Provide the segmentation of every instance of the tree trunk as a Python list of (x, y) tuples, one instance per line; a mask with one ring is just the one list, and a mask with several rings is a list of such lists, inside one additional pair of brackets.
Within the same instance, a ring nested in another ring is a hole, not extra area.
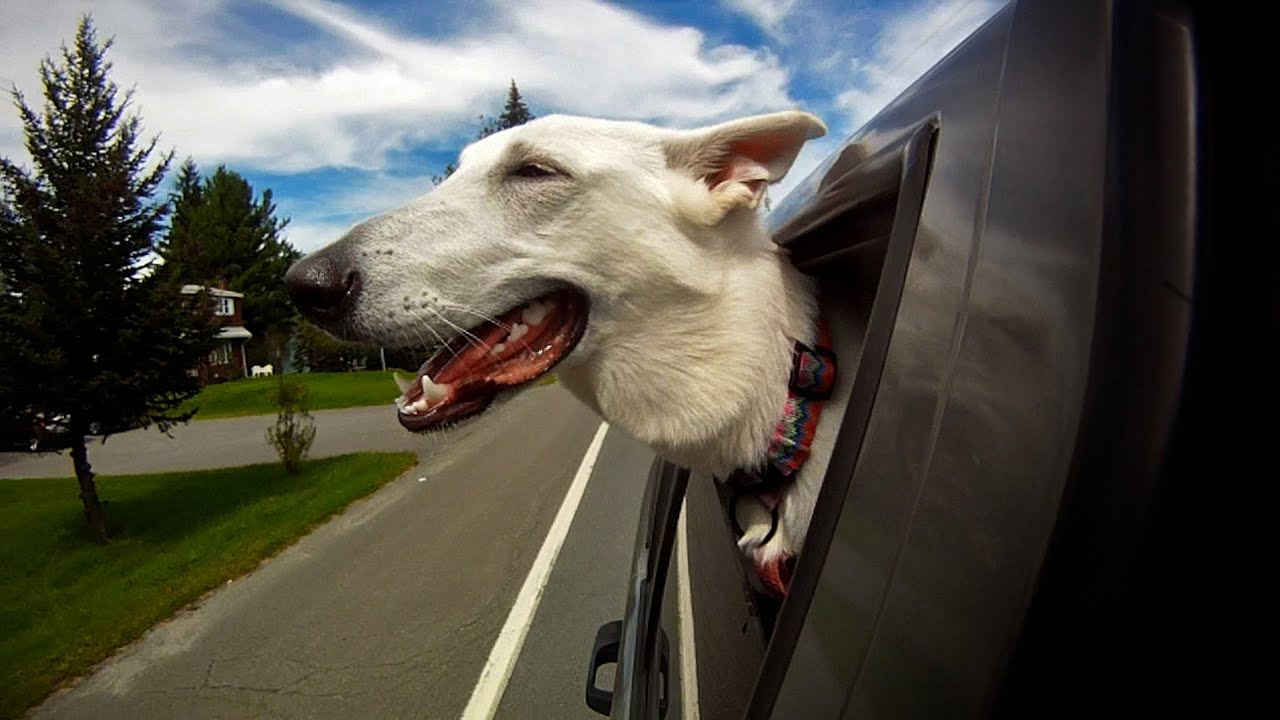
[(105, 513), (97, 493), (94, 477), (88, 460), (83, 428), (73, 427), (71, 453), (74, 468), (79, 486), (86, 519), (98, 542), (105, 543), (109, 540), (107, 531)]

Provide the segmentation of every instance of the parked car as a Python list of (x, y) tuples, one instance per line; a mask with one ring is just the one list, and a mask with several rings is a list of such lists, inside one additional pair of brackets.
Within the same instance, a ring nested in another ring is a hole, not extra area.
[(38, 416), (35, 420), (35, 425), (32, 431), (29, 446), (31, 452), (60, 448), (63, 444), (61, 440), (65, 432), (65, 423), (68, 418), (64, 415), (55, 415), (49, 418)]
[[(624, 618), (602, 628), (590, 655), (587, 704), (612, 718), (677, 717), (692, 693), (701, 718), (796, 718), (1147, 717), (1207, 710), (1216, 717), (1278, 717), (1271, 612), (1257, 612), (1276, 541), (1228, 543), (1230, 526), (1275, 493), (1233, 479), (1214, 443), (1215, 405), (1225, 371), (1262, 390), (1245, 353), (1224, 361), (1223, 323), (1251, 307), (1227, 307), (1223, 294), (1244, 281), (1224, 226), (1247, 188), (1274, 189), (1274, 130), (1262, 122), (1247, 158), (1258, 174), (1227, 178), (1221, 89), (1235, 73), (1208, 43), (1208, 6), (1185, 2), (1015, 0), (1003, 9), (856, 133), (768, 215), (774, 237), (819, 284), (842, 363), (838, 433), (813, 522), (785, 601), (776, 607), (750, 589), (712, 480), (660, 461), (652, 467)], [(672, 554), (681, 507), (685, 507), (692, 615), (675, 623)], [(697, 684), (680, 682), (677, 636), (691, 622)], [(1245, 575), (1218, 570), (1235, 557), (1249, 557)], [(1275, 486), (1275, 461), (1250, 474)], [(612, 688), (598, 671), (616, 661)], [(1274, 308), (1276, 284), (1258, 289)]]
[[(30, 427), (17, 433), (7, 431), (2, 450), (9, 451), (47, 452), (70, 448), (70, 437), (66, 424), (68, 419), (66, 415), (58, 414), (47, 417), (37, 414)], [(99, 422), (90, 423), (88, 436), (99, 436), (103, 434)]]

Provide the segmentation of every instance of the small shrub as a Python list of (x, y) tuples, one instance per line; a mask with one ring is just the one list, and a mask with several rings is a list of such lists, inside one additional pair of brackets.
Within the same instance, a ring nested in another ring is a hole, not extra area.
[(292, 475), (297, 473), (314, 440), (315, 434), (314, 420), (306, 409), (306, 388), (300, 383), (287, 379), (283, 372), (278, 375), (276, 398), (278, 408), (277, 419), (273, 427), (267, 430), (266, 436), (268, 443), (274, 447), (287, 473)]

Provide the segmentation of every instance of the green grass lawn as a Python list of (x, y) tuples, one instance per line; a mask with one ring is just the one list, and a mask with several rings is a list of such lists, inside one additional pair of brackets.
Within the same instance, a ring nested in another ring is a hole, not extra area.
[(91, 542), (74, 479), (0, 479), (0, 717), (15, 717), (45, 697), (60, 681), (79, 674), (209, 590), (254, 568), (261, 560), (294, 542), (310, 529), (412, 467), (416, 459), (409, 453), (363, 453), (308, 461), (299, 476), (287, 477), (276, 463), (215, 470), (98, 478), (99, 494), (108, 504), (106, 510), (113, 541), (105, 546)]
[[(308, 390), (308, 407), (312, 410), (340, 408), (386, 404), (391, 405), (399, 392), (392, 379), (392, 370), (374, 371), (288, 374), (288, 378), (302, 383)], [(209, 386), (183, 405), (183, 411), (198, 406), (197, 420), (264, 414), (274, 414), (277, 410), (274, 401), (278, 380), (274, 377), (261, 378), (248, 378)], [(401, 377), (412, 378), (414, 373), (400, 370)]]

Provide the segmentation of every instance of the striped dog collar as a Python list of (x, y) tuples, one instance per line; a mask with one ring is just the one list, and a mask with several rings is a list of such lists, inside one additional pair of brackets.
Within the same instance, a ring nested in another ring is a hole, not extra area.
[(763, 467), (753, 470), (737, 470), (728, 479), (729, 484), (749, 492), (773, 490), (791, 480), (808, 458), (822, 410), (834, 387), (836, 375), (836, 357), (831, 347), (830, 333), (826, 321), (818, 322), (818, 337), (815, 348), (796, 341), (793, 351), (793, 363), (789, 383), (789, 392), (780, 418), (774, 428), (768, 447)]
[[(818, 321), (818, 341), (811, 347), (797, 341), (791, 355), (791, 377), (787, 385), (787, 399), (773, 431), (763, 465), (753, 470), (735, 470), (723, 485), (728, 519), (738, 537), (745, 535), (737, 516), (737, 507), (744, 496), (757, 503), (771, 514), (770, 530), (757, 545), (768, 543), (778, 529), (778, 510), (785, 488), (808, 459), (823, 408), (836, 385), (836, 356), (831, 347), (831, 330), (823, 320)], [(794, 557), (778, 557), (772, 561), (756, 565), (755, 570), (767, 591), (777, 597), (785, 597), (795, 563)]]
[[(793, 351), (793, 362), (787, 399), (769, 442), (765, 461), (762, 467), (751, 470), (740, 469), (731, 474), (725, 484), (728, 517), (736, 534), (740, 537), (746, 533), (738, 522), (737, 505), (745, 495), (761, 505), (771, 513), (771, 528), (758, 545), (764, 545), (772, 538), (778, 528), (778, 508), (784, 490), (808, 458), (822, 411), (834, 388), (837, 366), (827, 323), (819, 319), (815, 348), (796, 341)], [(785, 595), (794, 558), (780, 558), (773, 563), (755, 568), (767, 589), (776, 596)]]

